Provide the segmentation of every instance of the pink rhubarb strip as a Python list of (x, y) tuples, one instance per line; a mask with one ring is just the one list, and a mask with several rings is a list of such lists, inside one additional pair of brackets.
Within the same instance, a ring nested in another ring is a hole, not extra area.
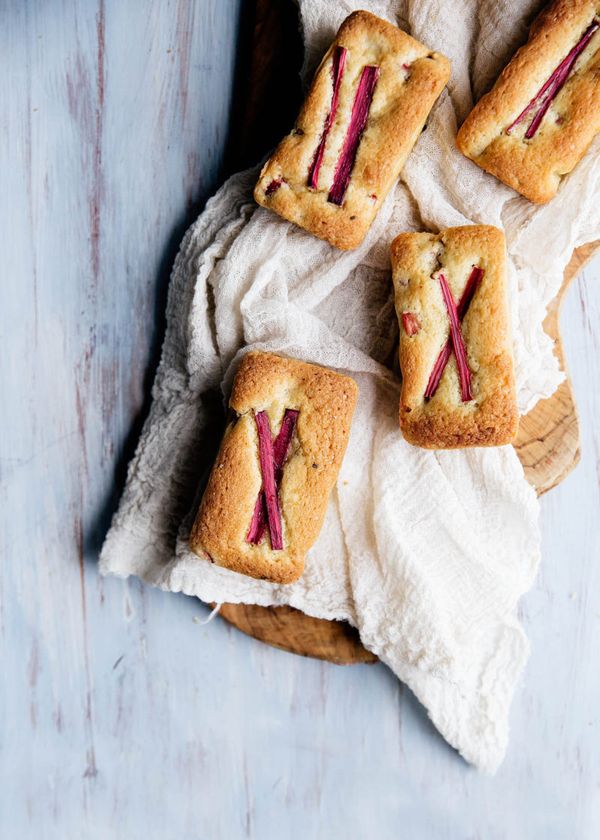
[[(287, 457), (289, 447), (296, 425), (299, 412), (297, 410), (287, 409), (284, 415), (279, 432), (273, 446), (273, 471), (277, 491), (281, 483), (283, 472), (283, 466)], [(267, 526), (268, 515), (264, 490), (261, 489), (255, 505), (250, 527), (246, 538), (249, 543), (259, 544), (263, 537)], [(272, 546), (275, 550), (272, 535), (271, 537)]]
[(593, 36), (600, 26), (599, 20), (594, 20), (577, 43), (553, 72), (549, 78), (531, 101), (506, 130), (507, 135), (527, 116), (538, 108), (525, 134), (525, 139), (531, 139), (537, 131), (552, 102), (556, 97), (568, 79), (579, 56), (584, 50)]
[[(453, 345), (452, 336), (451, 334), (438, 356), (431, 372), (427, 387), (424, 394), (425, 399), (429, 399), (435, 394), (443, 373), (452, 353)], [(460, 299), (457, 309), (458, 319), (462, 320), (467, 311), (475, 293), (483, 277), (484, 273), (483, 269), (474, 266), (468, 279)]]
[(368, 118), (375, 87), (380, 73), (380, 67), (368, 65), (363, 68), (355, 96), (350, 120), (346, 134), (343, 147), (337, 164), (333, 183), (328, 196), (328, 201), (339, 206), (343, 203), (344, 198), (355, 162), (357, 152)]
[(459, 375), (462, 401), (465, 402), (472, 400), (471, 383), (471, 378), (466, 355), (466, 350), (460, 326), (460, 322), (455, 302), (444, 275), (439, 275), (440, 284), (450, 323), (450, 332)]
[(341, 83), (345, 68), (347, 56), (347, 49), (338, 45), (334, 51), (331, 71), (332, 75), (333, 88), (329, 112), (326, 117), (323, 130), (320, 141), (315, 152), (308, 176), (308, 187), (312, 189), (316, 189), (318, 184), (318, 177), (324, 154), (327, 138), (337, 112)]

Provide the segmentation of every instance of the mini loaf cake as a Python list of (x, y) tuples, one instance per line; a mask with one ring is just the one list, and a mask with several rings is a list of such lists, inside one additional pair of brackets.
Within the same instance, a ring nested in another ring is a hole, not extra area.
[(422, 130), (429, 112), (450, 76), (450, 64), (444, 56), (435, 53), (393, 25), (365, 11), (357, 11), (346, 19), (320, 65), (295, 126), (264, 166), (254, 193), (257, 202), (341, 249), (353, 249), (360, 244)]
[(503, 71), (492, 90), (480, 100), (458, 132), (457, 145), (463, 154), (532, 201), (540, 204), (548, 201), (556, 194), (562, 178), (575, 167), (600, 129), (600, 0), (556, 0), (538, 17), (531, 28), (528, 41)]
[(235, 378), (229, 405), (235, 415), (226, 430), (191, 533), (190, 546), (195, 553), (231, 570), (257, 578), (283, 583), (294, 582), (303, 572), (305, 554), (319, 535), (329, 498), (345, 453), (358, 392), (355, 380), (325, 368), (268, 353), (251, 352), (244, 357)]
[(465, 226), (446, 230), (437, 235), (428, 233), (403, 233), (392, 242), (391, 253), (396, 309), (400, 326), (399, 352), (402, 381), (399, 418), (403, 435), (412, 444), (433, 449), (499, 445), (511, 442), (517, 432), (518, 422), (512, 350), (506, 294), (506, 263), (504, 234), (492, 226)]

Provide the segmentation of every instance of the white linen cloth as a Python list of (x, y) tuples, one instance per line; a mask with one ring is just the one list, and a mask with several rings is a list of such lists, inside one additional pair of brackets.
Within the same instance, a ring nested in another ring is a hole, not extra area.
[[(528, 653), (528, 640), (516, 617), (517, 600), (532, 585), (539, 559), (538, 503), (512, 447), (431, 453), (408, 445), (400, 436), (397, 420), (399, 377), (384, 366), (397, 340), (388, 255), (389, 242), (399, 231), (443, 228), (468, 223), (488, 223), (503, 227), (507, 235), (519, 401), (523, 413), (554, 390), (562, 378), (542, 327), (546, 307), (560, 287), (565, 266), (575, 246), (599, 236), (600, 222), (598, 141), (547, 207), (535, 207), (461, 156), (454, 144), (457, 127), (525, 35), (535, 2), (520, 0), (454, 3), (447, 0), (376, 0), (357, 2), (300, 0), (308, 77), (345, 15), (362, 6), (396, 23), (452, 60), (452, 80), (434, 110), (396, 185), (359, 250), (345, 254), (253, 204), (251, 193), (258, 169), (236, 175), (224, 185), (186, 235), (173, 272), (168, 305), (168, 329), (153, 392), (153, 404), (130, 468), (126, 488), (101, 555), (101, 573), (136, 575), (164, 589), (187, 592), (205, 601), (292, 605), (314, 616), (349, 621), (359, 629), (362, 641), (412, 689), (441, 733), (469, 762), (493, 773), (507, 749), (509, 704)], [(241, 351), (249, 347), (269, 349), (348, 372), (359, 384), (360, 394), (349, 445), (321, 535), (308, 556), (304, 576), (288, 587), (257, 581), (217, 567), (192, 555), (186, 546), (195, 490), (206, 465), (209, 431), (220, 402), (210, 394), (221, 386), (226, 395)]]

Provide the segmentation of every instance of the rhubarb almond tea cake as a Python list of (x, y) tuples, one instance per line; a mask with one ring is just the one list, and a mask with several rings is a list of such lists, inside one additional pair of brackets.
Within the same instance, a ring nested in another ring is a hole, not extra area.
[(450, 76), (450, 64), (445, 57), (430, 50), (395, 26), (365, 11), (357, 11), (346, 19), (320, 65), (295, 126), (264, 166), (254, 193), (257, 202), (341, 249), (353, 249), (360, 244), (422, 130), (429, 112)]
[(399, 352), (402, 381), (399, 414), (400, 426), (405, 437), (411, 444), (434, 449), (508, 444), (517, 433), (518, 419), (512, 350), (506, 294), (506, 263), (504, 234), (495, 227), (475, 225), (448, 229), (436, 235), (428, 233), (403, 233), (393, 241), (391, 249), (395, 302), (400, 328)]
[(463, 154), (532, 201), (544, 204), (556, 194), (562, 178), (575, 167), (600, 129), (600, 0), (559, 0), (550, 5), (535, 21), (531, 28), (528, 41), (503, 71), (492, 90), (480, 100), (459, 131), (456, 143)]
[(190, 546), (195, 553), (219, 565), (253, 577), (283, 583), (293, 582), (302, 574), (305, 554), (315, 541), (321, 529), (329, 498), (345, 453), (358, 392), (355, 380), (325, 368), (267, 353), (251, 352), (243, 358), (234, 381), (230, 402), (233, 418), (227, 427), (191, 533)]

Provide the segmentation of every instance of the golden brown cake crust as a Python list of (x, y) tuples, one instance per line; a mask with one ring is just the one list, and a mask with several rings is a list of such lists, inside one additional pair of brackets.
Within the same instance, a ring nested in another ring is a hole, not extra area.
[(535, 203), (545, 203), (556, 195), (562, 177), (573, 170), (600, 129), (600, 31), (597, 31), (578, 60), (570, 77), (551, 105), (534, 136), (530, 139), (523, 138), (529, 121), (525, 120), (507, 135), (507, 130), (574, 46), (600, 12), (600, 0), (556, 0), (538, 17), (531, 28), (528, 42), (521, 48), (503, 71), (492, 90), (480, 100), (458, 132), (457, 146), (464, 155)]
[[(320, 65), (294, 128), (283, 140), (263, 168), (254, 193), (257, 202), (341, 249), (354, 249), (361, 243), (384, 199), (396, 180), (409, 153), (420, 134), (429, 112), (450, 76), (450, 64), (444, 56), (433, 52), (398, 28), (366, 11), (357, 11), (346, 19)], [(367, 124), (361, 140), (342, 207), (327, 201), (340, 150), (344, 140), (359, 76), (365, 65), (378, 65), (380, 69)], [(333, 52), (338, 45), (348, 49), (346, 67), (342, 79), (336, 118), (329, 133), (318, 181), (318, 189), (307, 189), (308, 175), (331, 103)], [(269, 185), (281, 181), (281, 185), (271, 194), (267, 193)]]
[[(426, 233), (403, 233), (392, 242), (391, 253), (396, 308), (400, 325), (400, 341), (399, 352), (402, 380), (399, 416), (402, 431), (408, 442), (422, 447), (435, 449), (501, 445), (512, 441), (517, 432), (518, 422), (512, 351), (506, 295), (506, 263), (504, 234), (495, 227), (474, 225), (447, 229), (437, 235)], [(449, 322), (439, 283), (439, 274), (443, 272), (457, 304), (474, 265), (484, 270), (483, 278), (462, 322), (462, 332), (466, 347), (474, 400), (462, 403), (455, 357), (452, 353), (433, 398), (425, 400), (424, 395), (432, 368), (449, 334)], [(401, 314), (409, 312), (415, 316), (419, 324), (418, 332), (408, 336)]]
[[(219, 565), (252, 577), (290, 584), (303, 574), (305, 554), (317, 538), (324, 519), (329, 498), (345, 453), (359, 388), (352, 379), (325, 368), (269, 353), (250, 352), (243, 358), (234, 381), (229, 407), (238, 415), (227, 427), (190, 536), (190, 549), (203, 558), (209, 557)], [(299, 410), (297, 424), (283, 472), (279, 495), (283, 526), (284, 550), (272, 551), (267, 533), (258, 546), (245, 541), (262, 482), (258, 452), (258, 440), (254, 414), (263, 410), (269, 414), (272, 436), (276, 437), (286, 408)]]

